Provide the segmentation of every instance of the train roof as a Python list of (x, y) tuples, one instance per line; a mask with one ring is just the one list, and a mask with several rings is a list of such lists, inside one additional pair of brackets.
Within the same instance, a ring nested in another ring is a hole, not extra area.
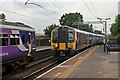
[[(67, 26), (62, 26), (64, 25), (60, 26), (61, 27), (67, 27), (75, 30), (75, 31), (83, 33), (92, 35), (97, 36), (105, 37), (103, 36), (105, 35), (97, 34), (93, 33), (81, 30), (71, 27)], [(58, 27), (53, 30), (60, 28)]]
[(34, 28), (31, 27), (22, 23), (16, 22), (15, 23), (11, 22), (0, 22), (0, 28), (15, 29), (20, 30), (31, 31), (35, 31)]
[(96, 35), (99, 36), (104, 37), (104, 35), (98, 34)]

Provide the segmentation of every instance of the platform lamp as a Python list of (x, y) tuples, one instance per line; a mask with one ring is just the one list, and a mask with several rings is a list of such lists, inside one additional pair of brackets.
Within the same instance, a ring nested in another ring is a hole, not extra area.
[(100, 20), (100, 22), (106, 23), (105, 24), (105, 28), (104, 29), (105, 31), (104, 38), (105, 36), (104, 41), (104, 52), (107, 52), (107, 20), (110, 20), (112, 18), (106, 18), (104, 19), (100, 18), (96, 18)]

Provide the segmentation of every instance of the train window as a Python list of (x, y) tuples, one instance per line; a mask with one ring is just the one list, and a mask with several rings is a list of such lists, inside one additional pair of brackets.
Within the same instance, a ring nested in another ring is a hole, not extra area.
[(8, 37), (8, 34), (0, 34), (0, 37)]
[(35, 35), (32, 35), (32, 41), (34, 44), (35, 40)]
[(23, 44), (25, 44), (25, 34), (22, 34), (22, 35), (21, 39)]
[(8, 34), (0, 34), (0, 46), (7, 46), (8, 44)]
[(82, 38), (81, 36), (82, 42), (83, 44), (87, 44), (87, 35), (83, 34), (82, 34)]
[(68, 35), (68, 42), (73, 42), (74, 40), (74, 32), (69, 32)]
[(53, 39), (52, 39), (54, 43), (57, 42), (58, 42), (58, 31), (54, 31), (53, 34)]
[(19, 38), (19, 34), (10, 34), (10, 44), (13, 45), (19, 45), (20, 43)]

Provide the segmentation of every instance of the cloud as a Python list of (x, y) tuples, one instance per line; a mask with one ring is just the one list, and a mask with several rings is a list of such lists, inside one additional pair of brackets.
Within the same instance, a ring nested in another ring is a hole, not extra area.
[[(113, 19), (110, 22), (110, 23), (114, 21), (114, 18), (117, 13), (118, 9), (117, 8), (117, 4), (118, 0), (91, 0), (95, 9), (98, 14), (96, 14), (91, 4), (90, 0), (85, 0), (86, 3), (91, 10), (95, 15), (95, 18), (93, 15), (89, 10), (83, 1), (84, 0), (31, 0), (28, 2), (34, 2), (40, 5), (45, 8), (41, 8), (35, 5), (30, 4), (28, 5), (24, 5), (24, 3), (28, 0), (4, 0), (0, 1), (2, 2), (0, 7), (3, 9), (12, 11), (13, 12), (19, 13), (24, 15), (26, 16), (23, 16), (7, 12), (3, 11), (0, 11), (5, 13), (7, 17), (7, 20), (12, 21), (18, 21), (23, 22), (34, 27), (37, 32), (43, 33), (43, 29), (50, 24), (55, 23), (59, 24), (59, 20), (60, 18), (63, 14), (73, 12), (73, 13), (78, 12), (79, 12), (83, 15), (84, 21), (97, 20), (97, 18), (96, 17), (99, 17), (103, 18), (104, 20), (106, 17), (110, 17)], [(55, 12), (59, 14), (59, 15), (52, 13)], [(103, 26), (103, 25), (97, 25), (100, 26), (104, 27)], [(101, 29), (100, 30), (102, 29), (98, 27), (97, 29)], [(32, 17), (34, 18), (29, 18)], [(49, 10), (46, 10), (47, 9)], [(52, 11), (54, 12), (51, 12)]]

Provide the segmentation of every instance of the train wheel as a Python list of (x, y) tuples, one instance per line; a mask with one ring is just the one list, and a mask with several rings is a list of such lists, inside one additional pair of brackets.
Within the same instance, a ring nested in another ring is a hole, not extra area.
[(29, 63), (33, 61), (33, 58), (29, 56), (27, 58), (27, 62)]
[(2, 73), (6, 73), (7, 71), (6, 65), (2, 65)]

